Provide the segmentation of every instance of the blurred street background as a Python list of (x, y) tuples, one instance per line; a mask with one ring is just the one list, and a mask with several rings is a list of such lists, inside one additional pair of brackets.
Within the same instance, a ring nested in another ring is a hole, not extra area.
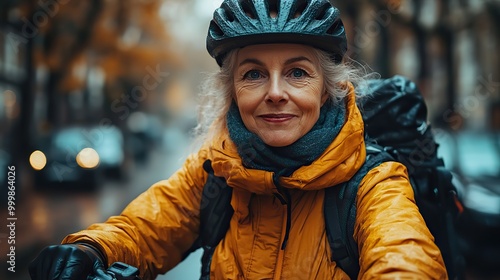
[[(190, 133), (196, 122), (196, 108), (200, 82), (206, 74), (218, 68), (205, 49), (206, 32), (213, 11), (223, 1), (217, 0), (0, 0), (0, 200), (0, 275), (1, 279), (28, 280), (27, 265), (43, 247), (60, 242), (64, 236), (119, 213), (127, 203), (158, 180), (167, 178), (180, 166), (188, 153), (194, 150)], [(460, 196), (465, 206), (464, 218), (457, 222), (460, 234), (460, 249), (466, 258), (468, 279), (500, 279), (500, 46), (500, 0), (341, 0), (331, 2), (340, 8), (349, 41), (349, 55), (385, 78), (398, 74), (409, 77), (417, 83), (428, 104), (428, 119), (440, 144), (438, 152), (456, 176)], [(7, 226), (8, 206), (9, 166), (15, 166), (15, 273), (8, 271), (10, 230)], [(199, 250), (173, 270), (157, 279), (199, 279), (200, 254)]]

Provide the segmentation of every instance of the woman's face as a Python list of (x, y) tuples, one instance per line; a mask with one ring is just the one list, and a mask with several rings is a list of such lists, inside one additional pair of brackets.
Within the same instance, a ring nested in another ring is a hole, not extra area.
[(320, 108), (329, 97), (325, 92), (323, 75), (321, 71), (312, 47), (294, 44), (269, 44), (267, 45), (254, 45), (240, 49), (237, 55), (234, 73), (235, 100), (237, 104), (243, 121), (248, 130), (258, 135), (268, 145), (278, 147), (290, 145), (306, 134), (312, 128), (319, 118)]

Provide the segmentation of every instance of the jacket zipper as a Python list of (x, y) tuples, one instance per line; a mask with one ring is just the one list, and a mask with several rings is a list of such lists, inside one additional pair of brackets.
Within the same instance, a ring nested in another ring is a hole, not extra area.
[[(290, 201), (287, 201), (283, 194), (278, 190), (279, 186), (277, 180), (280, 177), (275, 174), (265, 179), (272, 181), (271, 182), (278, 191), (279, 192), (275, 193), (275, 197), (279, 198), (280, 202), (281, 202), (284, 209), (284, 216), (282, 222), (281, 232), (280, 237), (280, 242), (278, 245), (278, 254), (277, 258), (275, 271), (274, 275), (273, 280), (281, 280), (282, 270), (283, 270), (284, 256), (288, 235), (289, 217), (288, 218), (289, 213)], [(291, 200), (289, 194), (287, 199)]]
[(281, 233), (280, 242), (278, 246), (278, 254), (276, 267), (274, 275), (273, 280), (281, 280), (281, 276), (283, 268), (284, 258), (284, 252), (285, 250), (281, 248), (281, 244), (283, 243), (285, 236), (284, 232), (286, 229), (287, 216), (286, 205), (283, 206), (285, 210), (284, 212), (284, 216), (285, 216), (282, 223), (282, 228)]

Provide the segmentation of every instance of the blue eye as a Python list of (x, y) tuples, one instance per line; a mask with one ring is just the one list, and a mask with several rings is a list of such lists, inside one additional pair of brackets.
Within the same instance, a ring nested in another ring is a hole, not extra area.
[(244, 78), (252, 80), (255, 80), (261, 78), (262, 76), (260, 72), (256, 70), (251, 70), (247, 72), (244, 76)]
[(291, 75), (294, 78), (301, 78), (305, 76), (306, 74), (307, 73), (303, 70), (298, 68), (296, 68), (292, 70)]

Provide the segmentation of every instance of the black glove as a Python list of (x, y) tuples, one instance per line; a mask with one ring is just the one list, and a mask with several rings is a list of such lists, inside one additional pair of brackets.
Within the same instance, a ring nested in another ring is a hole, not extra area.
[(54, 245), (44, 248), (29, 266), (29, 272), (32, 280), (52, 280), (56, 279), (77, 280), (86, 280), (90, 274), (101, 278), (97, 279), (113, 279), (105, 272), (104, 263), (104, 257), (100, 251), (92, 245), (80, 243), (72, 244)]

